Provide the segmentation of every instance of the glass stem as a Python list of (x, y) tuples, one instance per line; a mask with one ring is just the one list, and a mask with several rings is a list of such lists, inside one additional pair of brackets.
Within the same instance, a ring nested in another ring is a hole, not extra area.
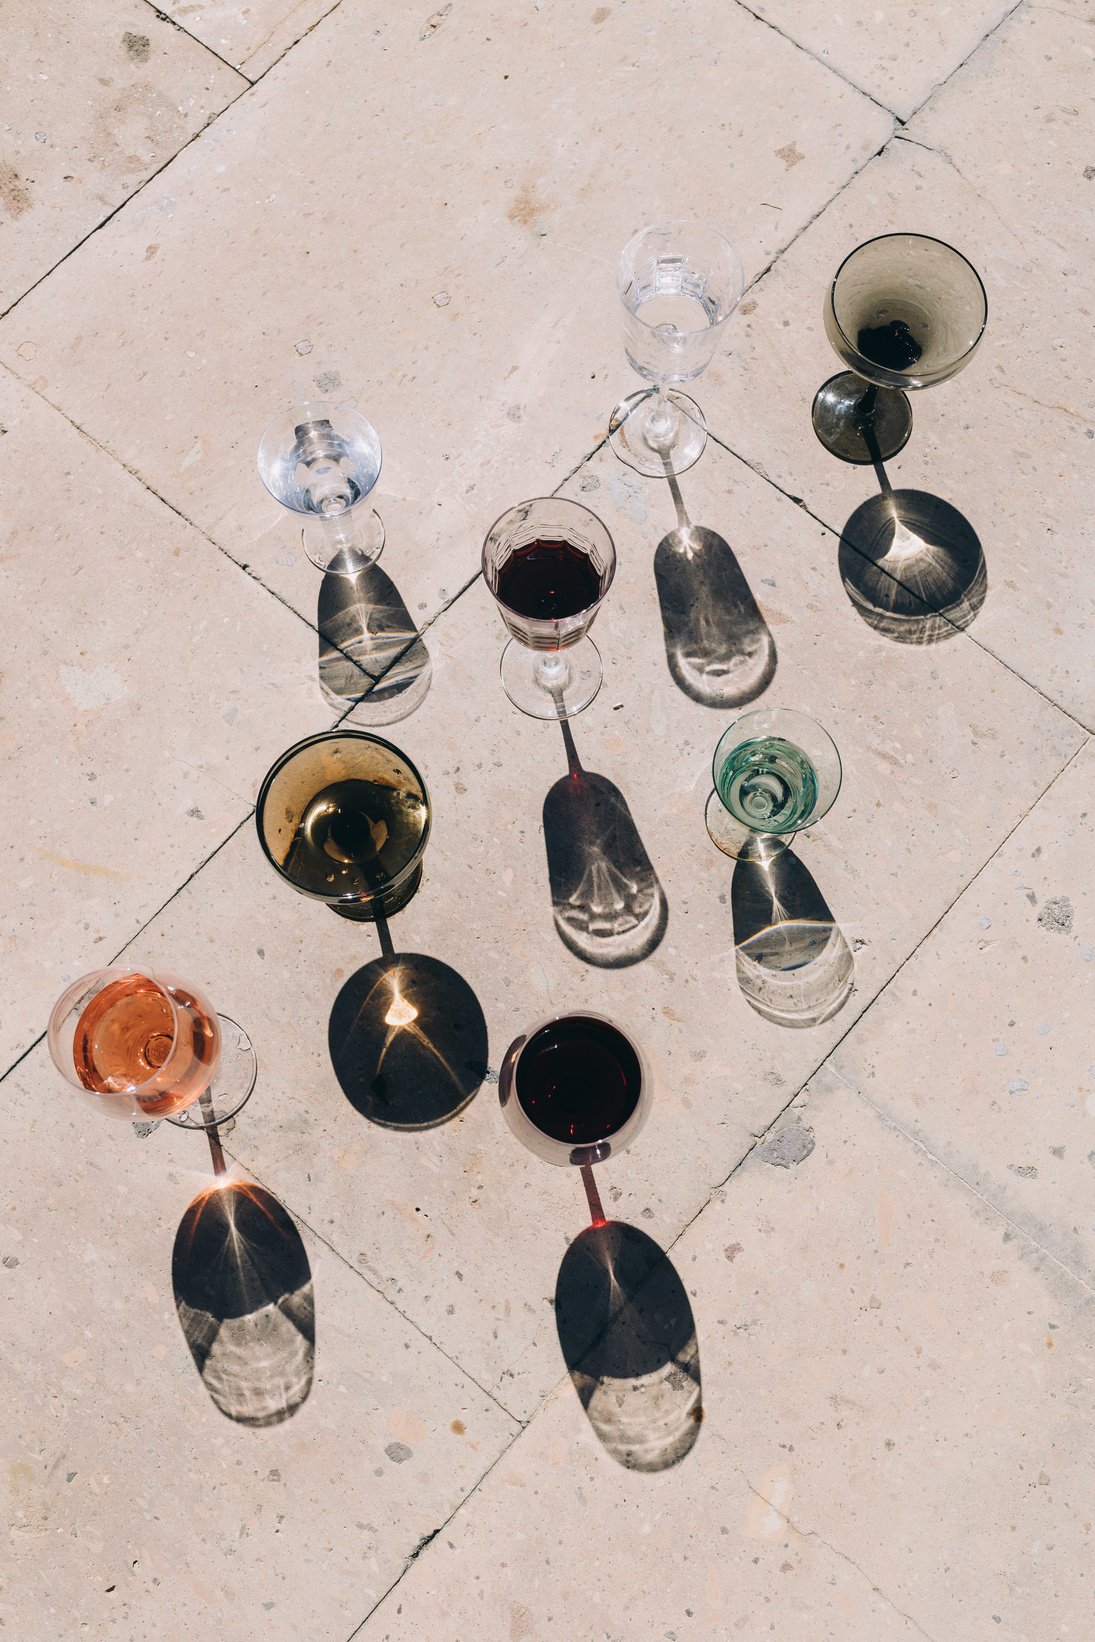
[(570, 665), (564, 653), (559, 651), (537, 653), (535, 663), (535, 672), (538, 684), (549, 694), (558, 695), (565, 689), (570, 677)]
[(879, 390), (877, 384), (871, 384), (867, 388), (863, 396), (855, 407), (855, 419), (857, 423), (872, 425)]
[(680, 414), (669, 398), (664, 384), (659, 382), (643, 422), (643, 435), (650, 447), (660, 453), (667, 454), (676, 442), (680, 423)]

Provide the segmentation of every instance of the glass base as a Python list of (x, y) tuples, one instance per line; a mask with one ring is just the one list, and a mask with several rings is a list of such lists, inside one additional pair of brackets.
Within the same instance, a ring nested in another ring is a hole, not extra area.
[(662, 478), (683, 473), (693, 466), (702, 454), (707, 440), (706, 424), (700, 407), (689, 397), (674, 390), (665, 395), (681, 414), (676, 434), (669, 448), (660, 449), (647, 442), (644, 430), (645, 417), (642, 408), (651, 398), (651, 389), (641, 389), (619, 402), (612, 414), (609, 430), (611, 447), (622, 461), (645, 476)]
[(420, 863), (408, 879), (393, 890), (379, 892), (367, 902), (327, 902), (331, 909), (340, 916), (351, 921), (367, 923), (376, 923), (378, 916), (389, 917), (404, 908), (420, 887), (423, 874), (423, 863)]
[(548, 720), (569, 718), (580, 712), (594, 700), (601, 686), (603, 673), (599, 652), (590, 637), (584, 637), (561, 651), (535, 651), (512, 638), (503, 649), (500, 665), (501, 682), (509, 699), (519, 710), (535, 718)]
[(237, 1114), (250, 1097), (257, 1079), (257, 1058), (249, 1036), (234, 1020), (218, 1012), (222, 1038), (221, 1058), (209, 1089), (188, 1108), (166, 1118), (167, 1122), (181, 1128), (202, 1131), (224, 1125)]
[(327, 573), (352, 576), (366, 569), (379, 558), (385, 542), (385, 528), (376, 510), (365, 510), (360, 519), (353, 520), (349, 528), (337, 528), (337, 520), (309, 519), (302, 529), (302, 545), (307, 556), (316, 567)]
[[(912, 429), (912, 411), (907, 395), (899, 390), (877, 387), (873, 410), (866, 419), (856, 414), (871, 386), (853, 372), (843, 372), (829, 379), (817, 392), (812, 406), (812, 422), (817, 437), (829, 452), (843, 461), (857, 465), (868, 465), (877, 460), (887, 460), (899, 453), (907, 442)], [(869, 429), (871, 439), (864, 436), (864, 426)]]
[(733, 858), (764, 863), (786, 850), (795, 835), (790, 833), (780, 835), (756, 832), (736, 820), (726, 809), (714, 788), (708, 798), (705, 813), (706, 827), (711, 840), (721, 852)]

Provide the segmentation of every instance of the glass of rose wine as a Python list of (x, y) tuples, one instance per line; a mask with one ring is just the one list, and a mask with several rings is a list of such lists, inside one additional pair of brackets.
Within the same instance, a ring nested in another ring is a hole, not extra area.
[(816, 435), (827, 450), (845, 462), (862, 465), (891, 458), (902, 450), (912, 430), (912, 410), (905, 390), (927, 388), (951, 378), (968, 364), (982, 339), (987, 319), (987, 298), (981, 278), (964, 256), (943, 241), (915, 233), (895, 233), (876, 237), (853, 250), (840, 265), (825, 299), (824, 322), (828, 341), (848, 369), (827, 380), (815, 395), (811, 417)]
[(714, 788), (708, 799), (705, 819), (710, 838), (722, 852), (733, 857), (764, 862), (786, 849), (796, 833), (816, 823), (828, 812), (840, 791), (842, 768), (838, 750), (828, 733), (807, 715), (790, 709), (765, 708), (739, 717), (718, 741), (713, 760)]
[(606, 527), (590, 510), (568, 499), (547, 497), (523, 502), (504, 513), (487, 532), (482, 555), (483, 576), (511, 638), (502, 652), (500, 668), (503, 689), (520, 711), (540, 719), (570, 718), (588, 706), (599, 691), (603, 676), (600, 654), (587, 633), (613, 580), (616, 562), (614, 543)]
[(629, 1147), (647, 1120), (650, 1106), (649, 1077), (639, 1048), (619, 1027), (601, 1015), (583, 1012), (551, 1016), (517, 1038), (506, 1053), (499, 1075), (500, 1104), (510, 1129), (525, 1146), (547, 1163), (588, 1168)]
[(167, 973), (115, 965), (87, 974), (67, 988), (52, 1010), (47, 1033), (50, 1054), (61, 1075), (97, 1110), (131, 1122), (164, 1119), (183, 1128), (212, 1129), (235, 1116), (253, 1091), (258, 1065), (249, 1037), (237, 1023), (216, 1011), (199, 988)]
[(338, 730), (314, 735), (287, 749), (267, 773), (257, 799), (256, 820), (261, 847), (274, 868), (299, 894), (324, 902), (342, 916), (365, 922), (385, 918), (405, 906), (419, 886), (432, 815), (423, 776), (401, 750), (389, 742), (360, 731)]
[(318, 569), (353, 576), (377, 560), (385, 541), (384, 527), (369, 499), (381, 472), (382, 450), (378, 433), (362, 414), (350, 406), (318, 401), (297, 404), (273, 419), (262, 435), (257, 456), (259, 476), (271, 496), (301, 522), (303, 549)]

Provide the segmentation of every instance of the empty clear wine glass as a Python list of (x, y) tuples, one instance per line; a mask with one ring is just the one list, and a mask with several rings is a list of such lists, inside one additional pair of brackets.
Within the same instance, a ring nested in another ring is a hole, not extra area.
[(227, 1122), (241, 1109), (254, 1088), (258, 1063), (249, 1038), (237, 1022), (218, 1012), (195, 985), (163, 972), (112, 965), (85, 975), (68, 987), (52, 1009), (47, 1034), (50, 1055), (64, 1079), (100, 1112), (132, 1122), (164, 1119), (182, 1128), (210, 1129)]
[(625, 311), (625, 344), (629, 364), (657, 390), (641, 389), (619, 402), (610, 421), (611, 444), (617, 455), (640, 474), (656, 477), (683, 473), (700, 458), (708, 436), (702, 412), (694, 400), (668, 386), (695, 379), (711, 361), (726, 322), (737, 305), (743, 289), (743, 270), (738, 252), (721, 232), (704, 222), (676, 218), (639, 231), (621, 252), (616, 269), (617, 290)]
[(706, 804), (706, 826), (713, 843), (728, 856), (764, 861), (785, 849), (796, 833), (816, 823), (829, 811), (840, 789), (842, 774), (839, 752), (828, 733), (808, 715), (788, 709), (765, 708), (744, 715), (731, 724), (717, 744), (713, 761), (714, 788)]
[(849, 368), (826, 381), (815, 396), (812, 412), (813, 428), (824, 447), (841, 460), (858, 465), (891, 458), (903, 448), (912, 429), (912, 410), (904, 389), (922, 389), (951, 378), (969, 363), (983, 335), (987, 318), (987, 297), (980, 277), (964, 256), (941, 240), (919, 234), (895, 233), (874, 238), (855, 249), (840, 266), (825, 300), (824, 323), (830, 345)]
[(602, 659), (587, 633), (611, 584), (617, 564), (614, 543), (604, 524), (590, 510), (568, 499), (547, 497), (523, 502), (499, 517), (486, 536), (482, 554), (483, 575), (511, 637), (503, 651), (500, 666), (502, 684), (511, 702), (523, 712), (539, 719), (568, 718), (580, 712), (595, 698), (602, 681)]
[(352, 576), (377, 560), (384, 544), (384, 528), (369, 499), (381, 471), (382, 453), (379, 436), (365, 417), (352, 407), (321, 401), (299, 403), (273, 419), (261, 437), (257, 459), (259, 475), (272, 497), (302, 521), (302, 542), (307, 555), (319, 569)]
[(554, 1015), (530, 1028), (510, 1045), (499, 1072), (499, 1097), (504, 1116), (515, 1136), (540, 1159), (551, 1164), (590, 1167), (624, 1150), (634, 1141), (650, 1113), (649, 1075), (638, 1046), (612, 1021), (591, 1012)]
[(430, 803), (422, 776), (405, 754), (393, 744), (361, 731), (337, 730), (311, 736), (285, 751), (264, 778), (257, 801), (256, 822), (262, 850), (281, 877), (302, 895), (322, 901), (343, 916), (364, 922), (385, 918), (406, 906), (421, 882), (423, 857), (430, 830)]

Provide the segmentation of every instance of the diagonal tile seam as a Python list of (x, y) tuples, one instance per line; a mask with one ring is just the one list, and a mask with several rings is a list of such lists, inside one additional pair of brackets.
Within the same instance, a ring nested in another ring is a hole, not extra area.
[(790, 45), (862, 96), (882, 112), (899, 122), (901, 117), (864, 86), (858, 83), (849, 73), (832, 62), (819, 56), (771, 20), (760, 13), (744, 0), (734, 0), (738, 7)]
[(817, 1529), (805, 1529), (798, 1526), (787, 1513), (766, 1496), (751, 1481), (745, 1472), (739, 1467), (739, 1473), (751, 1493), (771, 1510), (798, 1538), (813, 1538), (829, 1552), (853, 1568), (892, 1611), (912, 1626), (928, 1642), (934, 1642), (933, 1638), (913, 1616), (901, 1609), (875, 1581), (867, 1571), (847, 1553), (824, 1538)]
[(246, 80), (250, 86), (253, 82), (237, 65), (232, 63), (206, 42), (193, 33), (171, 16), (163, 11), (151, 0), (144, 0), (158, 20), (172, 28), (220, 62), (233, 73)]
[[(168, 24), (209, 52), (228, 67), (248, 81), (250, 85), (255, 85), (303, 39), (341, 5), (341, 0), (335, 0), (322, 15), (306, 28), (258, 75), (251, 76), (245, 68), (226, 59), (205, 41), (193, 33), (175, 18), (165, 13), (151, 0), (145, 1), (160, 20)], [(275, 26), (260, 40), (249, 54), (247, 62), (257, 55), (277, 31)]]

